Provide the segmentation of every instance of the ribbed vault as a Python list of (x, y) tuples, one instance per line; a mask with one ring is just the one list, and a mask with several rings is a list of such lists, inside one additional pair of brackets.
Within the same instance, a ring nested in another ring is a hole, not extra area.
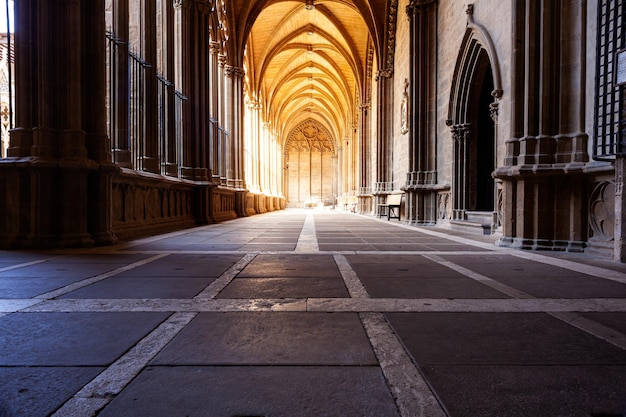
[[(241, 39), (245, 52), (243, 65), (246, 70), (246, 92), (249, 98), (260, 105), (262, 120), (270, 125), (279, 142), (283, 147), (288, 134), (304, 121), (311, 119), (322, 125), (335, 138), (349, 137), (357, 119), (357, 108), (366, 90), (365, 80), (368, 51), (376, 42), (371, 34), (376, 33), (381, 25), (380, 16), (385, 16), (383, 3), (372, 6), (371, 2), (352, 0), (329, 0), (269, 1), (258, 0), (246, 5), (234, 3), (241, 20), (235, 25), (243, 30), (246, 39)], [(372, 7), (383, 8), (377, 19)]]

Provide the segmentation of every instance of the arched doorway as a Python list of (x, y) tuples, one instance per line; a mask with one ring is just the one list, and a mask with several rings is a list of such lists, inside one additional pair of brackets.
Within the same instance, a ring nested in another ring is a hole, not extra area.
[(494, 89), (493, 82), (493, 73), (487, 55), (483, 50), (479, 59), (479, 65), (475, 74), (475, 80), (472, 84), (472, 91), (470, 91), (470, 113), (469, 148), (466, 157), (469, 161), (468, 177), (466, 181), (467, 195), (468, 200), (466, 206), (467, 210), (489, 212), (494, 212), (495, 183), (492, 174), (495, 168), (495, 141), (494, 122), (490, 114), (490, 104), (494, 101), (491, 93)]
[(498, 228), (497, 186), (492, 174), (497, 166), (497, 118), (498, 102), (502, 94), (499, 69), (493, 44), (484, 28), (474, 22), (470, 11), (468, 15), (468, 27), (459, 54), (454, 74), (450, 100), (448, 124), (452, 132), (454, 159), (452, 193), (453, 217), (451, 222), (465, 222), (473, 224), (484, 233), (490, 233)]
[(337, 168), (336, 162), (334, 141), (328, 130), (324, 126), (312, 119), (301, 122), (289, 135), (285, 145), (285, 164), (287, 172), (285, 179), (286, 183), (284, 188), (287, 192), (288, 207), (305, 207), (328, 206), (334, 204), (337, 177), (336, 172)]

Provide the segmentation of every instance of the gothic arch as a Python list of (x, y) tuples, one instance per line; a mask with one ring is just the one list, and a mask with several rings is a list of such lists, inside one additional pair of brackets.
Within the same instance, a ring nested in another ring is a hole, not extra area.
[[(478, 211), (487, 213), (498, 211), (496, 184), (491, 175), (496, 167), (497, 121), (499, 100), (502, 96), (502, 88), (499, 64), (493, 43), (487, 30), (473, 20), (473, 4), (467, 7), (468, 22), (457, 60), (452, 83), (447, 124), (451, 129), (454, 142), (453, 191), (453, 219), (458, 220), (467, 220), (469, 211)], [(498, 216), (489, 216), (492, 231), (498, 227)]]
[(329, 131), (321, 124), (313, 119), (307, 119), (290, 132), (285, 142), (284, 151), (285, 169), (287, 173), (284, 188), (287, 192), (288, 204), (293, 207), (311, 207), (321, 203), (327, 205), (333, 204), (336, 190), (336, 146), (335, 141)]
[(467, 27), (456, 63), (452, 84), (447, 123), (450, 126), (468, 124), (469, 99), (468, 92), (475, 75), (481, 54), (486, 54), (492, 71), (494, 88), (491, 94), (494, 98), (493, 109), (497, 114), (497, 104), (503, 93), (499, 62), (492, 39), (487, 30), (473, 19), (473, 5), (469, 4), (467, 9), (468, 21)]

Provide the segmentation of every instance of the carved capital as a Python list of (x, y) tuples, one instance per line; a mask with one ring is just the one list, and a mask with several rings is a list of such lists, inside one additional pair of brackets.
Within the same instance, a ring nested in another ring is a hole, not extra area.
[(438, 0), (410, 0), (409, 4), (406, 7), (406, 12), (409, 17), (410, 18), (428, 6), (437, 3)]
[(376, 75), (376, 81), (381, 78), (385, 78), (389, 79), (391, 78), (393, 74), (393, 70), (389, 69), (385, 69), (383, 70), (379, 70)]
[(220, 52), (221, 48), (221, 46), (219, 42), (215, 41), (210, 41), (209, 44), (209, 52), (212, 54), (217, 54)]
[(230, 65), (226, 65), (225, 64), (224, 69), (226, 76), (231, 77), (238, 77), (242, 78), (245, 74), (245, 72), (243, 68), (231, 66)]
[(460, 141), (465, 141), (469, 132), (470, 125), (468, 124), (463, 124), (459, 125), (455, 125), (451, 126), (452, 137), (455, 142)]
[(498, 124), (499, 108), (499, 102), (494, 102), (489, 105), (490, 116), (493, 121), (496, 125)]

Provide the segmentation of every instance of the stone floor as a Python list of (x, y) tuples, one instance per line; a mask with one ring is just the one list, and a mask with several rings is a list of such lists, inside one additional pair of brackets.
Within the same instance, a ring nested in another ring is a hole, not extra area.
[(626, 266), (577, 256), (515, 251), (493, 246), (493, 238), (476, 238), (436, 228), (417, 228), (353, 214), (309, 210), (276, 212), (95, 249), (48, 252), (0, 252), (0, 417), (77, 416), (204, 416), (211, 417), (260, 416), (376, 416), (618, 417), (626, 415)]

